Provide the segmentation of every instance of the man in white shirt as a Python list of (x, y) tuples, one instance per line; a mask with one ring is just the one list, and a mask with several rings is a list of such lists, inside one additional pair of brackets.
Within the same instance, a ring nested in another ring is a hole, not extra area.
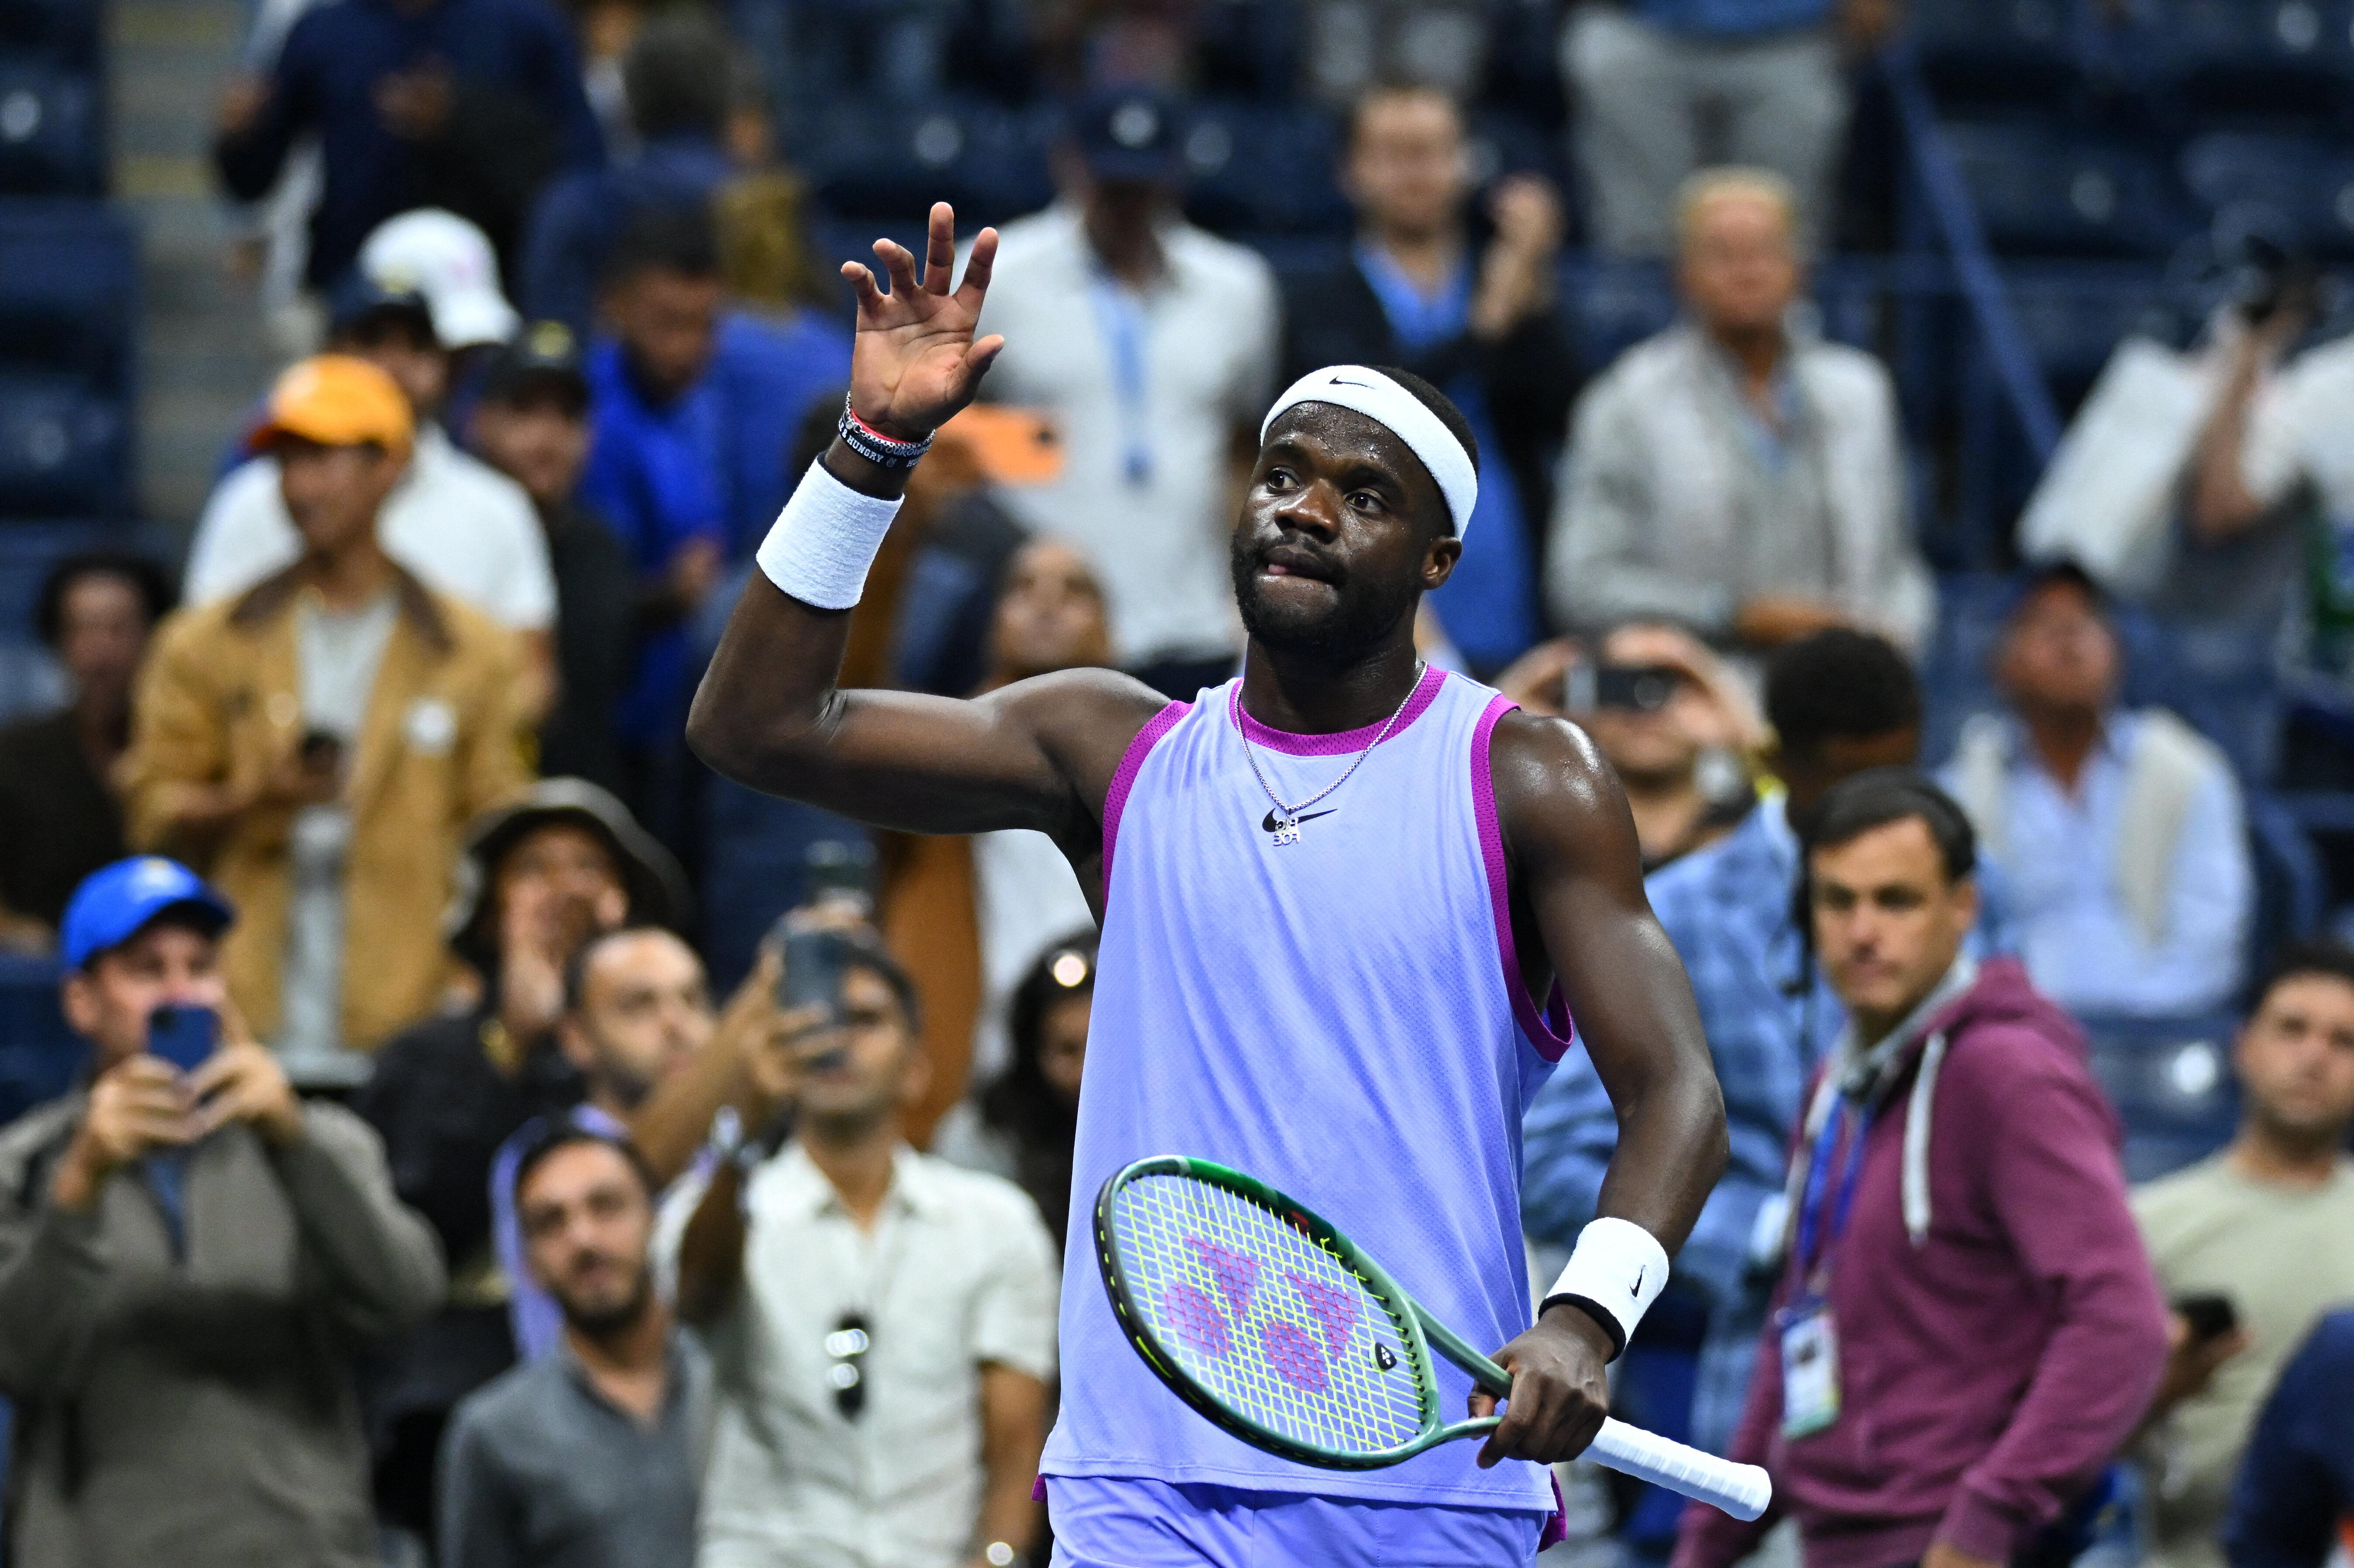
[[(525, 653), (524, 711), (535, 723), (553, 697), (554, 581), (546, 539), (529, 498), (517, 484), (457, 448), (435, 420), (448, 390), (450, 364), (426, 299), (358, 278), (337, 293), (331, 341), (335, 350), (367, 359), (389, 374), (408, 398), (416, 421), (416, 440), (408, 466), (380, 514), (380, 537), (387, 553), (431, 588), (458, 599), (518, 633)], [(302, 545), (281, 496), (276, 460), (263, 455), (245, 463), (223, 479), (207, 503), (192, 543), (183, 588), (184, 601), (194, 607), (241, 592), (298, 559)]]
[(1026, 524), (1078, 546), (1108, 588), (1118, 656), (1125, 666), (1171, 695), (1184, 698), (1230, 674), (1240, 641), (1229, 583), (1227, 537), (1240, 453), (1256, 451), (1256, 422), (1270, 397), (1278, 347), (1277, 285), (1262, 258), (1183, 222), (1173, 200), (1180, 131), (1173, 106), (1144, 90), (1096, 95), (1080, 107), (1056, 164), (1066, 196), (1051, 209), (1004, 228), (980, 331), (1007, 338), (988, 381), (993, 400), (1049, 409), (1060, 426), (1066, 461), (1057, 480), (1006, 493), (1005, 503)]
[(702, 1513), (701, 1568), (1007, 1568), (1035, 1542), (1041, 1520), (1033, 1498), (1054, 1353), (1056, 1273), (1053, 1246), (1033, 1202), (1011, 1183), (914, 1152), (900, 1137), (901, 1112), (924, 1088), (911, 981), (870, 933), (854, 929), (794, 941), (785, 960), (799, 983), (824, 973), (831, 1000), (790, 1015), (781, 1044), (755, 1056), (749, 1076), (764, 1107), (797, 1109), (795, 1137), (777, 1156), (753, 1163), (765, 1140), (730, 1153), (706, 1179), (691, 1179), (665, 1208), (680, 1316), (706, 1331), (717, 1363), (717, 1421)]

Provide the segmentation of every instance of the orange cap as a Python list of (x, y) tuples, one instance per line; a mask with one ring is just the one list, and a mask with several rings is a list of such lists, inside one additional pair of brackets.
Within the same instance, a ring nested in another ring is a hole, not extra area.
[(250, 436), (248, 446), (260, 450), (279, 436), (292, 436), (326, 446), (380, 445), (393, 453), (407, 454), (414, 439), (413, 418), (406, 397), (388, 375), (374, 364), (355, 356), (329, 354), (308, 358), (286, 369), (271, 389), (263, 423)]

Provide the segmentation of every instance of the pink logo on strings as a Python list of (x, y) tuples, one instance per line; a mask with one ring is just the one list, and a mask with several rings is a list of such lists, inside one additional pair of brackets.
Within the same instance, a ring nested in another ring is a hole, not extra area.
[(1245, 1254), (1227, 1249), (1201, 1237), (1188, 1237), (1184, 1245), (1211, 1275), (1228, 1307), (1236, 1318), (1246, 1320), (1260, 1266), (1257, 1260)]
[(1262, 1349), (1272, 1370), (1286, 1383), (1303, 1393), (1322, 1393), (1329, 1384), (1328, 1364), (1314, 1340), (1307, 1332), (1287, 1320), (1276, 1319), (1268, 1320), (1261, 1330)]
[(1322, 1330), (1327, 1356), (1338, 1361), (1360, 1314), (1360, 1304), (1352, 1292), (1288, 1271), (1287, 1276), (1306, 1304), (1310, 1314)]
[(1217, 1304), (1208, 1293), (1193, 1286), (1180, 1283), (1170, 1286), (1163, 1290), (1161, 1303), (1164, 1319), (1186, 1344), (1204, 1355), (1222, 1359), (1228, 1355), (1232, 1344)]

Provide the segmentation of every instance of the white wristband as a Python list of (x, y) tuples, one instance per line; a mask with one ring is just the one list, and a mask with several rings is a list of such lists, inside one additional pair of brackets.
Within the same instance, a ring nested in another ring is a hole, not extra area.
[(1643, 1227), (1620, 1218), (1604, 1217), (1585, 1226), (1567, 1266), (1544, 1298), (1545, 1308), (1566, 1300), (1585, 1308), (1614, 1337), (1614, 1356), (1623, 1351), (1641, 1317), (1664, 1288), (1670, 1271), (1670, 1259), (1659, 1242)]
[(864, 495), (828, 472), (821, 460), (812, 463), (757, 552), (756, 559), (764, 575), (782, 592), (820, 609), (847, 609), (860, 602), (866, 576), (901, 503)]

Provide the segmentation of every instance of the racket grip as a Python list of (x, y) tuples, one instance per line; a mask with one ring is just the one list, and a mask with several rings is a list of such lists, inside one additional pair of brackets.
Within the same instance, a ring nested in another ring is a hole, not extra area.
[(1613, 1469), (1663, 1487), (1717, 1508), (1741, 1520), (1755, 1520), (1764, 1512), (1772, 1497), (1769, 1475), (1760, 1467), (1734, 1463), (1610, 1418), (1606, 1422), (1585, 1456)]

